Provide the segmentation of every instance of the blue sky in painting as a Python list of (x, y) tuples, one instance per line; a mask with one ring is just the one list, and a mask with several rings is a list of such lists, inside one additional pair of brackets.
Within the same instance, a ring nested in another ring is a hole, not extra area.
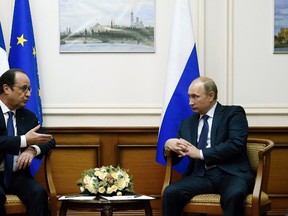
[(80, 29), (88, 28), (98, 23), (102, 25), (110, 25), (112, 19), (116, 25), (130, 26), (130, 15), (133, 10), (134, 16), (134, 20), (137, 16), (143, 22), (145, 26), (155, 26), (155, 0), (91, 0), (60, 0), (59, 6), (60, 14), (60, 30), (63, 31), (68, 27), (73, 31), (82, 30)]
[(277, 35), (281, 27), (282, 28), (288, 28), (288, 0), (274, 0), (275, 7), (274, 8), (274, 35)]

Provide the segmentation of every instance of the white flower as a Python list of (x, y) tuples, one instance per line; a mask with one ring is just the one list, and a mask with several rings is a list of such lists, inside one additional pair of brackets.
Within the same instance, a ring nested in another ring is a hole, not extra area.
[(116, 179), (118, 178), (118, 173), (113, 171), (110, 173), (113, 178)]
[(116, 185), (112, 185), (111, 188), (111, 189), (113, 192), (117, 192), (118, 188)]
[(124, 178), (121, 178), (120, 180), (119, 178), (118, 185), (119, 190), (123, 190), (126, 186), (126, 183)]
[(107, 172), (95, 171), (94, 175), (101, 179), (101, 180), (105, 179), (106, 175), (107, 177)]
[(99, 193), (103, 194), (106, 190), (104, 187), (100, 187), (98, 190)]
[(85, 185), (85, 187), (90, 193), (94, 193), (95, 195), (96, 192), (96, 188), (92, 185), (94, 184), (89, 184)]
[(111, 187), (108, 187), (107, 190), (107, 194), (111, 194), (113, 191)]
[(83, 184), (85, 185), (90, 183), (91, 181), (91, 177), (87, 175), (85, 175), (83, 179)]

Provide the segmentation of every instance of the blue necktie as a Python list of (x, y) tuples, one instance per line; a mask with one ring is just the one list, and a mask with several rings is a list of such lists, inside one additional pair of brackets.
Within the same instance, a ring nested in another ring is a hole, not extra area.
[[(6, 153), (5, 163), (4, 178), (4, 183), (7, 189), (9, 186), (10, 181), (13, 171), (13, 165), (14, 155), (13, 155)], [(15, 136), (15, 134), (13, 122), (13, 114), (15, 114), (11, 111), (9, 111), (8, 114), (9, 115), (7, 123), (7, 136)]]
[[(208, 121), (207, 121), (209, 117), (208, 115), (203, 115), (205, 116), (202, 116), (203, 121), (203, 125), (199, 139), (197, 147), (199, 149), (205, 149), (207, 144), (208, 134), (209, 128)], [(203, 160), (198, 159), (194, 161), (194, 169), (192, 173), (193, 176), (203, 176), (205, 171), (205, 164), (204, 160)]]

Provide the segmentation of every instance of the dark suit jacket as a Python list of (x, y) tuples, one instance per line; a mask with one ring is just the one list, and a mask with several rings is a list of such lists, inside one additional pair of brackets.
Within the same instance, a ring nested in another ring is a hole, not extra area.
[[(241, 106), (222, 106), (219, 102), (216, 107), (213, 119), (211, 133), (211, 148), (203, 149), (203, 155), (205, 159), (206, 166), (216, 165), (221, 169), (230, 174), (250, 179), (254, 177), (249, 160), (248, 160), (246, 147), (248, 132), (248, 124), (245, 111)], [(197, 136), (199, 119), (200, 115), (199, 114), (195, 114), (190, 117), (182, 121), (178, 133), (178, 138), (182, 138), (190, 142), (197, 147)], [(187, 170), (186, 174), (192, 174), (194, 159), (190, 159), (190, 164)], [(182, 159), (173, 154), (173, 160), (177, 163)]]
[[(5, 154), (8, 153), (16, 155), (20, 154), (19, 153), (19, 149), (22, 153), (26, 148), (21, 148), (20, 150), (20, 135), (23, 135), (33, 128), (37, 126), (39, 124), (38, 119), (33, 112), (29, 111), (28, 109), (22, 108), (17, 110), (16, 113), (16, 120), (17, 132), (19, 136), (6, 136), (7, 132), (6, 131), (6, 126), (4, 117), (1, 106), (0, 109), (0, 164), (5, 158)], [(36, 157), (40, 158), (47, 153), (50, 149), (54, 148), (56, 143), (55, 140), (53, 140), (45, 144), (38, 145), (41, 150), (41, 154)], [(41, 133), (45, 133), (45, 131), (41, 128), (36, 132)]]

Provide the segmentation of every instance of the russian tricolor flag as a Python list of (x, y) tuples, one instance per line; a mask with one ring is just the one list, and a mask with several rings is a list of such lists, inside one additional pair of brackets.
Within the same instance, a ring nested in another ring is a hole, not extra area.
[(1, 25), (1, 21), (0, 24), (0, 75), (1, 75), (9, 69), (8, 57), (6, 52), (4, 39)]
[[(166, 87), (162, 115), (162, 122), (159, 131), (156, 161), (162, 164), (166, 164), (163, 153), (165, 142), (170, 138), (175, 138), (180, 124), (183, 119), (193, 114), (191, 107), (189, 105), (188, 88), (192, 81), (199, 76), (199, 71), (196, 47), (193, 31), (192, 16), (191, 14), (189, 0), (176, 0), (172, 30), (170, 52), (168, 63)], [(179, 164), (174, 167), (174, 169), (182, 173), (186, 170), (188, 163), (188, 158), (184, 158)]]

